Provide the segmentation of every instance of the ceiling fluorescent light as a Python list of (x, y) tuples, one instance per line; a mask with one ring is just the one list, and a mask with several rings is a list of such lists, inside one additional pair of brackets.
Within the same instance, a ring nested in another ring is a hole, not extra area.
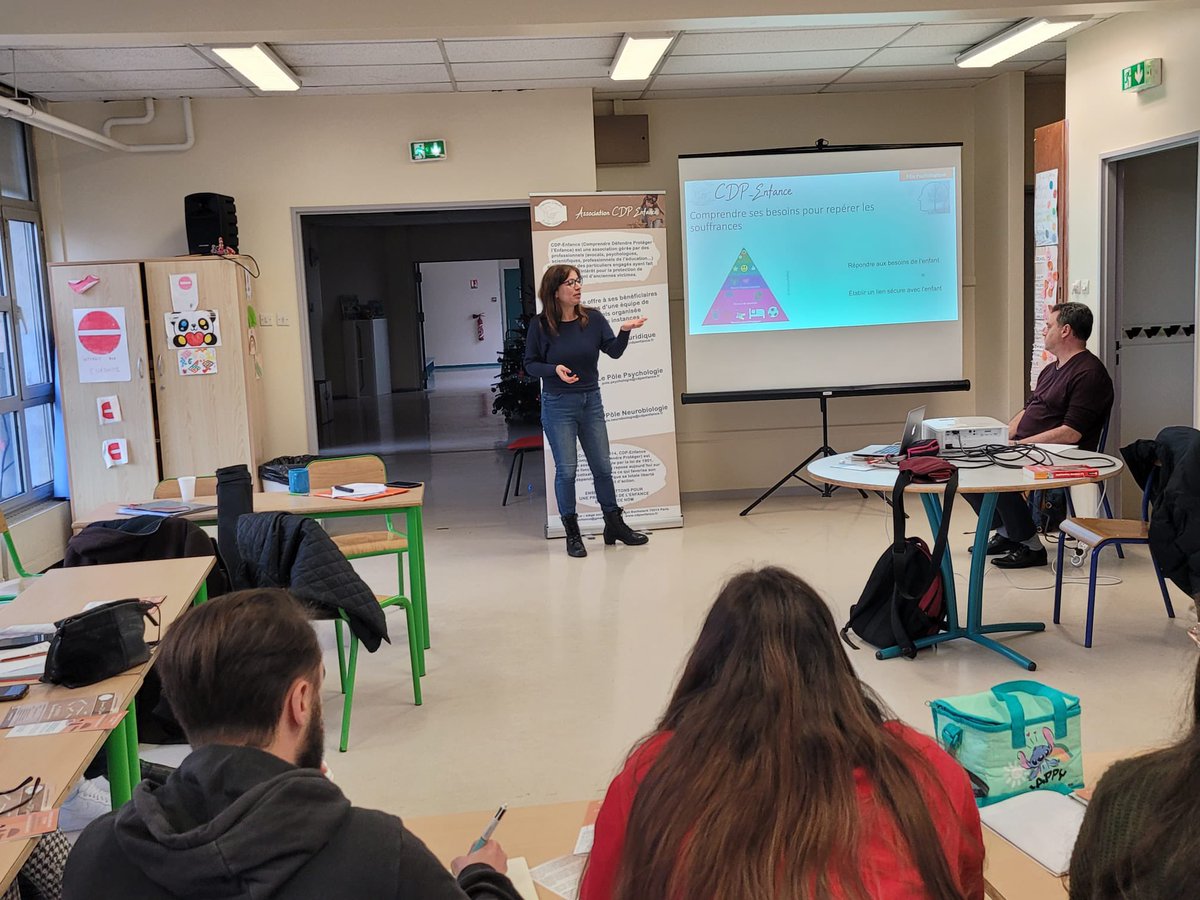
[(259, 90), (273, 92), (299, 90), (301, 81), (265, 44), (257, 43), (252, 45), (247, 45), (224, 47), (212, 47), (213, 52), (236, 70)]
[(674, 39), (674, 34), (625, 35), (617, 51), (610, 74), (611, 80), (624, 81), (641, 81), (650, 77), (663, 55)]
[(956, 58), (955, 62), (960, 67), (990, 67), (1038, 44), (1051, 39), (1090, 20), (1090, 17), (1078, 18), (1056, 18), (1027, 19), (997, 35), (965, 51)]

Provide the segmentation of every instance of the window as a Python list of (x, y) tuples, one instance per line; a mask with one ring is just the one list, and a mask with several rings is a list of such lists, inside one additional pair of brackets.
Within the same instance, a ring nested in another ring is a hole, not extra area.
[(45, 260), (30, 137), (25, 124), (0, 117), (0, 506), (7, 511), (52, 495), (55, 466), (55, 418), (53, 370)]

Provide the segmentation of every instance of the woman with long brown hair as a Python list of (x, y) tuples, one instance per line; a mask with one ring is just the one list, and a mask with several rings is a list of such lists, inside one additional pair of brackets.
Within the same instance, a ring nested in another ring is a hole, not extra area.
[(1195, 811), (1200, 792), (1200, 662), (1193, 679), (1192, 722), (1185, 737), (1165, 749), (1115, 763), (1099, 781), (1089, 803), (1070, 863), (1070, 900), (1173, 900), (1200, 895), (1200, 828)]
[(723, 587), (704, 624), (675, 691), (656, 729), (635, 748), (609, 789), (596, 824), (594, 845), (582, 885), (581, 900), (870, 900), (924, 898), (935, 900), (978, 900), (983, 897), (981, 825), (966, 773), (933, 742), (886, 714), (883, 705), (855, 675), (824, 601), (803, 581), (783, 568), (769, 567), (736, 575)]
[(606, 422), (599, 387), (598, 360), (601, 352), (618, 359), (626, 349), (631, 331), (644, 325), (645, 317), (632, 318), (621, 324), (616, 335), (600, 311), (582, 305), (582, 278), (577, 267), (555, 264), (545, 271), (538, 292), (544, 311), (529, 323), (524, 360), (525, 372), (542, 378), (541, 405), (543, 427), (555, 461), (555, 497), (566, 535), (566, 552), (573, 557), (586, 557), (576, 511), (577, 442), (581, 446), (593, 477), (597, 505), (601, 507), (605, 524), (603, 535), (605, 543), (646, 544), (648, 536), (632, 530), (624, 521), (612, 478)]

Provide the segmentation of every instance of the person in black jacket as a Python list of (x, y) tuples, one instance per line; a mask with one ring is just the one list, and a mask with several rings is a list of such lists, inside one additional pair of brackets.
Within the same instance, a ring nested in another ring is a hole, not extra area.
[(66, 863), (63, 900), (156, 900), (174, 898), (214, 900), (364, 898), (375, 900), (521, 900), (504, 873), (506, 856), (495, 841), (452, 862), (453, 877), (397, 816), (355, 807), (322, 772), (324, 738), (320, 700), (323, 667), (317, 639), (299, 604), (283, 589), (238, 591), (189, 610), (166, 632), (159, 660), (164, 688), (194, 750), (160, 788), (141, 782), (127, 805), (94, 821), (83, 831)]

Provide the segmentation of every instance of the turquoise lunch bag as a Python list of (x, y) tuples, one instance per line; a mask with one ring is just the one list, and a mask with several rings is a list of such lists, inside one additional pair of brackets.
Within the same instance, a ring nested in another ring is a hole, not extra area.
[(1048, 789), (1067, 794), (1084, 786), (1082, 762), (1079, 698), (1035, 681), (1020, 680), (998, 684), (989, 691), (932, 701), (935, 740), (968, 771), (977, 804), (982, 807), (1036, 789)]

